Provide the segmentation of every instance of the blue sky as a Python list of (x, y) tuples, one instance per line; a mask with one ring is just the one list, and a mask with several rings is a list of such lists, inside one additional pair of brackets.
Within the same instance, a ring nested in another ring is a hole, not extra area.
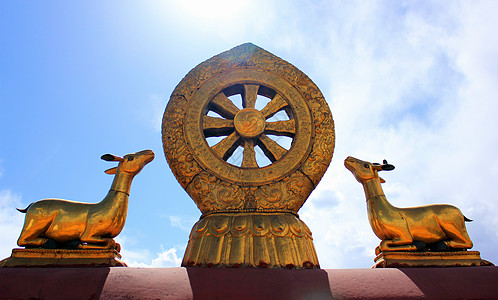
[(0, 257), (7, 257), (14, 248), (24, 217), (14, 209), (44, 198), (60, 198), (88, 202), (99, 202), (108, 191), (113, 178), (102, 171), (114, 165), (99, 159), (104, 152), (120, 155), (146, 149), (153, 149), (157, 157), (133, 181), (126, 225), (118, 239), (123, 246), (123, 259), (133, 266), (176, 266), (182, 257), (190, 229), (201, 213), (172, 176), (163, 154), (160, 130), (162, 113), (173, 89), (189, 70), (210, 57), (245, 42), (251, 42), (290, 62), (307, 74), (321, 89), (331, 108), (336, 126), (336, 146), (333, 160), (324, 178), (299, 213), (312, 230), (321, 266), (327, 268), (368, 268), (373, 264), (374, 248), (379, 242), (368, 225), (363, 189), (342, 164), (349, 154), (368, 161), (380, 161), (385, 158), (396, 166), (396, 170), (385, 174), (384, 192), (393, 204), (404, 207), (446, 202), (460, 207), (464, 214), (475, 221), (467, 225), (476, 250), (481, 251), (482, 257), (497, 263), (498, 229), (496, 189), (498, 164), (493, 155), (498, 151), (498, 100), (498, 42), (495, 36), (497, 4), (493, 1), (453, 2), (423, 1), (317, 1), (310, 3), (295, 1), (1, 1), (0, 6), (0, 212)]

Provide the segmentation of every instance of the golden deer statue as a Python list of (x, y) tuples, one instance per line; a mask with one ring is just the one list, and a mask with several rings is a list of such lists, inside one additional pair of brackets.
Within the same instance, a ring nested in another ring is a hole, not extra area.
[(119, 161), (118, 166), (104, 171), (108, 174), (115, 174), (110, 190), (105, 198), (98, 203), (86, 203), (57, 199), (45, 199), (32, 203), (25, 209), (17, 209), (26, 214), (24, 225), (17, 244), (28, 248), (39, 247), (53, 248), (68, 247), (87, 249), (115, 249), (119, 251), (119, 245), (112, 239), (120, 233), (124, 226), (126, 220), (131, 182), (135, 176), (141, 171), (143, 167), (154, 159), (154, 153), (150, 149), (126, 155), (122, 158), (109, 154), (105, 154), (101, 158), (107, 161)]
[(473, 244), (467, 232), (464, 221), (469, 221), (458, 208), (450, 205), (441, 204), (407, 208), (399, 208), (389, 204), (380, 184), (386, 182), (378, 176), (378, 171), (393, 170), (394, 166), (389, 164), (384, 160), (383, 164), (374, 164), (351, 157), (345, 159), (345, 167), (351, 171), (358, 182), (363, 185), (367, 203), (369, 221), (372, 228), (377, 237), (382, 240), (380, 244), (376, 249), (376, 254), (387, 251), (410, 251), (425, 250), (442, 251), (454, 249), (471, 249)]

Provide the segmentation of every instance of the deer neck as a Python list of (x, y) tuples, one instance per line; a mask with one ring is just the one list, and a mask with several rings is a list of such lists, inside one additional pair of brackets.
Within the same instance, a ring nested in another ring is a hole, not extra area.
[(385, 234), (385, 217), (390, 212), (396, 209), (388, 202), (386, 197), (382, 189), (379, 177), (375, 176), (374, 178), (362, 182), (364, 189), (366, 198), (368, 215), (369, 222), (374, 232), (379, 238), (383, 240), (387, 238)]
[(366, 198), (367, 204), (371, 209), (391, 209), (393, 206), (388, 202), (386, 197), (381, 186), (380, 180), (378, 176), (367, 180), (363, 182), (363, 185)]
[(130, 192), (131, 183), (133, 179), (135, 174), (131, 174), (123, 171), (118, 170), (116, 173), (110, 189), (111, 191), (120, 192), (124, 193), (129, 196)]
[(381, 186), (380, 181), (378, 177), (374, 177), (374, 178), (366, 180), (363, 183), (364, 190), (366, 197), (367, 200), (378, 196), (382, 196), (385, 197), (385, 195)]

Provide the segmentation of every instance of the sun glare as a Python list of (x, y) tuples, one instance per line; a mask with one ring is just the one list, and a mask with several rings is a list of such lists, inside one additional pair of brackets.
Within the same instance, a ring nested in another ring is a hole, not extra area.
[(210, 1), (202, 0), (180, 0), (176, 2), (176, 3), (180, 9), (191, 15), (196, 18), (206, 20), (217, 20), (224, 21), (233, 19), (238, 16), (240, 16), (241, 11), (248, 5), (248, 1), (241, 1), (219, 0)]

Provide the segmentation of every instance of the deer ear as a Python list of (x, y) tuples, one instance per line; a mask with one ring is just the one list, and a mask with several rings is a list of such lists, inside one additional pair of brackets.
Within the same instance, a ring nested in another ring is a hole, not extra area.
[(123, 161), (123, 158), (110, 154), (105, 154), (101, 156), (102, 161), (103, 160), (110, 161)]
[(374, 163), (373, 165), (372, 163), (372, 168), (373, 170), (382, 171), (382, 166), (380, 164), (376, 163)]
[(381, 166), (382, 170), (389, 171), (393, 170), (396, 168), (393, 165), (389, 164), (384, 164)]
[(111, 175), (116, 174), (117, 170), (117, 167), (113, 167), (115, 168), (111, 168), (105, 171), (105, 173)]
[(115, 157), (114, 155), (109, 154), (105, 154), (101, 156), (101, 159), (107, 161), (114, 161)]

